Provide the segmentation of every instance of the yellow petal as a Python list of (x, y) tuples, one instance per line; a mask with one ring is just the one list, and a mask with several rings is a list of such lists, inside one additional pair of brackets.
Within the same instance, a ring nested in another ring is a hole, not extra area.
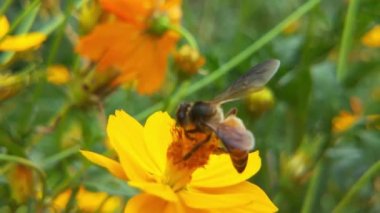
[(257, 151), (249, 154), (247, 166), (244, 171), (240, 174), (235, 170), (233, 166), (230, 158), (227, 154), (215, 155), (211, 155), (208, 164), (204, 168), (200, 168), (195, 171), (192, 176), (191, 186), (200, 187), (221, 187), (233, 185), (239, 183), (248, 179), (256, 173), (260, 169), (261, 165), (261, 160), (259, 156), (259, 152)]
[(167, 203), (167, 201), (163, 200), (158, 197), (150, 195), (151, 194), (142, 193), (131, 198), (128, 202), (124, 210), (124, 213), (137, 213), (135, 212), (142, 213), (146, 213), (157, 212), (158, 210), (162, 210), (166, 207)]
[(198, 189), (189, 187), (187, 190), (183, 190), (178, 193), (182, 201), (188, 206), (193, 208), (206, 209), (211, 209), (234, 208), (239, 207), (246, 206), (251, 203), (256, 195), (253, 193), (256, 192), (250, 189), (252, 188), (245, 188), (238, 184), (233, 186), (225, 187), (214, 189)]
[[(77, 205), (80, 210), (84, 212), (95, 212), (100, 210), (100, 212), (114, 212), (119, 208), (121, 203), (121, 199), (118, 197), (114, 196), (110, 196), (109, 194), (102, 192), (94, 192), (88, 191), (83, 187), (81, 187), (77, 195), (76, 196)], [(103, 208), (99, 209), (100, 205)]]
[(119, 110), (114, 113), (116, 114), (110, 116), (108, 122), (107, 129), (109, 140), (111, 144), (118, 154), (121, 164), (124, 170), (128, 175), (131, 180), (142, 181), (147, 181), (151, 179), (150, 174), (155, 175), (159, 172), (157, 168), (148, 156), (149, 154), (146, 148), (144, 138), (143, 132), (143, 128), (136, 120), (123, 111)]
[(96, 153), (88, 151), (80, 150), (81, 154), (85, 156), (88, 160), (100, 166), (105, 168), (113, 175), (121, 179), (126, 180), (128, 179), (126, 175), (123, 170), (123, 169), (119, 163), (113, 160)]
[(197, 209), (189, 207), (184, 204), (180, 202), (171, 202), (173, 203), (168, 203), (168, 204), (163, 212), (166, 213), (210, 213), (209, 209)]
[(178, 198), (176, 194), (168, 185), (152, 182), (143, 182), (129, 181), (128, 183), (129, 185), (140, 189), (145, 192), (149, 194), (154, 195), (161, 198), (162, 199), (173, 202), (177, 202), (178, 200)]
[(150, 157), (152, 162), (154, 162), (159, 171), (163, 174), (166, 165), (167, 157), (166, 153), (169, 146), (172, 141), (172, 136), (171, 131), (174, 125), (175, 125), (175, 121), (165, 112), (156, 112), (148, 118), (144, 127), (144, 132), (145, 140), (147, 147), (147, 151), (150, 153), (145, 157)]
[(125, 209), (124, 208), (124, 213), (137, 213), (135, 212), (142, 213), (160, 212), (165, 213), (209, 213), (209, 211), (205, 210), (195, 209), (188, 207), (183, 204), (179, 202), (169, 202), (165, 200), (163, 200), (156, 196), (151, 195), (146, 193), (143, 193), (138, 195), (131, 198), (128, 202)]
[(25, 35), (9, 36), (6, 37), (0, 44), (0, 50), (7, 51), (23, 51), (34, 47), (38, 47), (46, 38), (46, 35), (41, 33), (36, 32), (34, 33), (29, 33)]
[[(95, 212), (100, 210), (102, 212), (115, 212), (115, 210), (119, 209), (122, 203), (120, 198), (115, 196), (111, 196), (106, 193), (102, 192), (95, 192), (87, 191), (82, 185), (76, 195), (75, 200), (76, 206), (80, 212)], [(53, 202), (54, 208), (60, 212), (66, 209), (68, 203), (71, 196), (72, 190), (68, 189), (56, 197)], [(98, 208), (103, 207), (100, 209)]]
[[(219, 194), (220, 196), (231, 195), (235, 194), (238, 196), (245, 195), (243, 200), (250, 201), (244, 205), (238, 205), (232, 208), (223, 208), (219, 207), (217, 212), (231, 212), (235, 213), (256, 212), (275, 212), (279, 209), (275, 206), (263, 190), (257, 186), (249, 182), (245, 181), (238, 184), (228, 187), (216, 188), (200, 189), (202, 192), (215, 195), (215, 194)], [(234, 198), (229, 200), (229, 204), (233, 202)], [(242, 203), (244, 202), (239, 201)]]
[(5, 16), (1, 16), (0, 19), (0, 40), (7, 32), (8, 34), (9, 28), (9, 23), (6, 17)]

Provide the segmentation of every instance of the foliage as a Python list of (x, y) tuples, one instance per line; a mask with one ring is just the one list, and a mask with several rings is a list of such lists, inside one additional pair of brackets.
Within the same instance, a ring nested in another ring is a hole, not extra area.
[[(176, 18), (174, 26), (168, 26), (165, 18), (153, 28), (146, 26), (139, 30), (160, 35), (167, 31), (174, 34), (176, 45), (163, 45), (164, 50), (156, 49), (159, 59), (149, 56), (150, 50), (160, 44), (157, 40), (141, 38), (148, 47), (136, 54), (132, 50), (116, 59), (128, 59), (131, 68), (119, 75), (118, 66), (124, 66), (127, 60), (110, 60), (113, 64), (99, 71), (97, 65), (102, 58), (92, 57), (90, 52), (80, 56), (77, 45), (102, 23), (115, 21), (121, 14), (100, 8), (102, 1), (82, 0), (25, 0), (19, 1), (5, 0), (0, 2), (0, 12), (9, 20), (9, 29), (0, 28), (0, 45), (8, 39), (37, 32), (47, 36), (32, 45), (30, 39), (16, 44), (29, 44), (25, 49), (0, 49), (0, 212), (13, 212), (17, 210), (54, 209), (54, 200), (63, 193), (71, 192), (65, 210), (81, 211), (75, 195), (85, 189), (94, 192), (106, 192), (112, 199), (121, 198), (123, 203), (138, 193), (136, 189), (91, 164), (80, 154), (79, 150), (89, 150), (115, 158), (115, 154), (108, 142), (106, 131), (107, 117), (118, 109), (123, 109), (142, 123), (155, 111), (166, 111), (174, 117), (176, 108), (182, 101), (210, 100), (254, 65), (271, 58), (281, 60), (280, 69), (266, 87), (267, 95), (251, 95), (245, 100), (222, 105), (225, 111), (236, 106), (239, 110), (238, 115), (255, 135), (256, 147), (260, 152), (262, 164), (260, 171), (250, 180), (262, 188), (281, 212), (380, 212), (380, 174), (379, 170), (380, 150), (380, 52), (379, 45), (380, 2), (372, 0), (330, 1), (324, 0), (257, 1), (183, 0), (181, 25)], [(165, 79), (152, 85), (143, 85), (145, 81), (152, 81), (152, 76)], [(140, 66), (136, 76), (129, 75), (135, 62)], [(181, 47), (188, 48), (185, 55), (181, 58)], [(183, 71), (180, 67), (191, 67), (191, 72)], [(103, 40), (105, 47), (113, 40)], [(120, 204), (115, 211), (121, 212), (123, 208)], [(137, 19), (137, 10), (132, 15)], [(160, 69), (159, 75), (153, 69)], [(97, 205), (94, 211), (102, 209)], [(163, 71), (168, 61), (167, 71)], [(143, 48), (135, 43), (136, 48)]]

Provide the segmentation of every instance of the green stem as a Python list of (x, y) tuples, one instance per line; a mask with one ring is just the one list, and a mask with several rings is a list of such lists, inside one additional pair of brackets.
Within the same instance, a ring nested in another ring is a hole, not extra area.
[(188, 86), (189, 88), (190, 82), (188, 81), (184, 81), (180, 86), (176, 93), (170, 99), (170, 101), (165, 111), (169, 112), (169, 113), (173, 111), (174, 109), (178, 104), (181, 100), (183, 96), (185, 96)]
[(50, 65), (55, 62), (54, 61), (56, 57), (58, 50), (63, 39), (65, 33), (65, 29), (68, 22), (68, 19), (72, 10), (74, 7), (72, 0), (68, 1), (65, 11), (64, 20), (57, 30), (57, 32), (54, 38), (52, 43), (47, 61), (47, 65)]
[(14, 0), (7, 0), (1, 5), (0, 10), (0, 17), (3, 16), (3, 15), (5, 12), (9, 7), (13, 1)]
[(317, 199), (318, 189), (320, 188), (322, 173), (323, 170), (325, 165), (323, 161), (320, 161), (315, 168), (313, 172), (314, 173), (310, 183), (308, 187), (306, 196), (301, 210), (301, 213), (309, 213), (313, 212), (314, 206)]
[[(297, 20), (305, 14), (316, 6), (321, 0), (310, 0), (301, 6), (294, 12), (272, 29), (263, 36), (240, 53), (236, 56), (231, 59), (226, 63), (206, 77), (191, 85), (188, 89), (183, 95), (183, 97), (196, 92), (214, 81), (230, 71), (240, 63), (248, 58), (254, 53), (272, 40), (278, 35), (291, 23)], [(159, 102), (135, 116), (139, 119), (141, 119), (155, 111), (159, 110), (164, 106), (164, 102)]]
[(43, 164), (42, 167), (47, 168), (45, 167), (49, 167), (60, 161), (61, 161), (66, 158), (72, 155), (79, 153), (79, 146), (73, 146), (58, 153), (50, 157), (45, 159)]
[(333, 213), (337, 213), (344, 212), (344, 208), (349, 204), (354, 196), (358, 193), (360, 189), (362, 189), (367, 182), (371, 180), (370, 179), (376, 175), (378, 175), (380, 171), (380, 160), (379, 160), (366, 171), (359, 179), (350, 189), (347, 194), (343, 197), (336, 207), (334, 208)]
[(338, 62), (337, 69), (337, 76), (340, 81), (343, 81), (347, 74), (347, 69), (348, 57), (349, 53), (352, 43), (354, 31), (354, 27), (357, 13), (359, 4), (359, 0), (352, 0), (350, 1), (349, 2), (348, 11), (345, 20), (345, 26), (344, 26), (342, 38), (340, 46)]
[(43, 202), (46, 192), (46, 176), (44, 172), (39, 166), (35, 164), (31, 161), (24, 158), (19, 157), (10, 155), (2, 154), (0, 154), (0, 161), (12, 162), (17, 163), (24, 165), (33, 169), (38, 173), (41, 180), (42, 188), (41, 202), (42, 200)]
[(51, 119), (50, 119), (49, 123), (45, 126), (40, 127), (36, 129), (37, 132), (33, 136), (31, 140), (32, 142), (32, 144), (36, 144), (41, 141), (41, 139), (42, 137), (56, 129), (59, 123), (64, 116), (71, 110), (73, 106), (71, 102), (70, 102), (65, 105), (63, 105), (58, 113)]
[(193, 36), (187, 29), (181, 26), (170, 26), (170, 29), (175, 31), (177, 32), (184, 37), (187, 42), (188, 42), (191, 47), (197, 50), (199, 49), (195, 38)]

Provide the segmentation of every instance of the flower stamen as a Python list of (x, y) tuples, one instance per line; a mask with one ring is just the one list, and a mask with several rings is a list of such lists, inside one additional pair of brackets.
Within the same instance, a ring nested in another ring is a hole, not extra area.
[(209, 157), (218, 147), (218, 139), (214, 133), (209, 133), (199, 132), (192, 134), (191, 138), (187, 136), (185, 130), (180, 127), (174, 127), (172, 131), (173, 139), (173, 143), (168, 147), (167, 153), (168, 163), (165, 176), (169, 178), (165, 182), (172, 187), (174, 191), (184, 188), (191, 179), (192, 173), (197, 169), (207, 164)]

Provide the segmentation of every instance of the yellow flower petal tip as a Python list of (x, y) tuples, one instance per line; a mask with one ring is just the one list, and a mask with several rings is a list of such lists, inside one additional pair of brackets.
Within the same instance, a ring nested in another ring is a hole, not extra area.
[[(220, 211), (238, 210), (242, 212), (260, 212), (272, 212), (277, 210), (266, 194), (258, 187), (246, 181), (261, 168), (261, 160), (257, 151), (249, 154), (246, 170), (240, 174), (235, 169), (231, 161), (230, 156), (226, 154), (214, 155), (213, 152), (219, 144), (218, 138), (213, 134), (207, 143), (201, 146), (187, 158), (183, 157), (200, 142), (207, 138), (207, 133), (194, 134), (194, 138), (188, 138), (182, 128), (175, 125), (175, 121), (165, 112), (156, 112), (151, 115), (143, 126), (127, 113), (121, 110), (116, 110), (114, 115), (110, 115), (107, 126), (107, 131), (111, 146), (118, 153), (119, 163), (92, 152), (80, 151), (83, 155), (93, 162), (108, 169), (114, 175), (120, 173), (122, 169), (128, 176), (127, 184), (144, 192), (129, 200), (124, 212), (146, 212), (143, 207), (149, 208), (154, 203), (174, 212), (190, 212), (194, 210), (207, 212), (211, 210)], [(226, 197), (230, 201), (225, 203)]]
[(124, 171), (121, 166), (118, 162), (108, 158), (96, 153), (88, 151), (82, 150), (80, 150), (80, 153), (86, 158), (90, 161), (106, 169), (113, 175), (121, 179), (126, 180), (128, 179)]
[(24, 51), (32, 48), (36, 48), (40, 46), (42, 42), (46, 40), (46, 35), (42, 33), (36, 32), (32, 33), (30, 33), (23, 35), (9, 36), (5, 37), (3, 41), (1, 42), (0, 43), (0, 50), (5, 51)]
[(9, 29), (9, 23), (6, 17), (7, 16), (1, 16), (0, 19), (0, 39), (5, 35), (8, 33)]

